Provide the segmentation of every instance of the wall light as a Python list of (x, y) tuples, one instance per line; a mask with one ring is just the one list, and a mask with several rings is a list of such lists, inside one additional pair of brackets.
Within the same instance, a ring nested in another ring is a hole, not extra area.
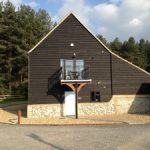
[(74, 43), (70, 43), (70, 46), (73, 47), (74, 47)]

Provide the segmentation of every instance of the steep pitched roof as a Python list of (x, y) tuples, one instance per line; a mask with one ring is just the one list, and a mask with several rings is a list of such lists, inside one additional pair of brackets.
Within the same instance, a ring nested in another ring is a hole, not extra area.
[(113, 52), (105, 45), (103, 44), (101, 40), (96, 37), (86, 26), (81, 23), (73, 13), (71, 13), (68, 15), (58, 24), (47, 34), (30, 50), (28, 51), (28, 55), (29, 54), (36, 49), (36, 47), (42, 43), (48, 36), (62, 24), (70, 15), (73, 15), (82, 26), (96, 39), (105, 49), (113, 55), (127, 63), (132, 66), (145, 73), (150, 76), (150, 73), (139, 67), (126, 60)]

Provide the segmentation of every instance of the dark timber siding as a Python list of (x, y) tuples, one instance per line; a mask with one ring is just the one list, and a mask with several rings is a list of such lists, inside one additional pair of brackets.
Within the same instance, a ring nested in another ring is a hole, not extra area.
[(115, 56), (112, 55), (112, 68), (113, 72), (112, 75), (113, 81), (112, 79), (113, 85), (113, 93), (114, 95), (123, 94), (150, 94), (150, 76), (142, 71), (124, 61), (120, 59)]
[[(85, 59), (85, 66), (90, 68), (90, 73), (92, 80), (92, 84), (85, 87), (79, 94), (80, 99), (79, 102), (90, 102), (90, 91), (99, 91), (101, 94), (101, 100), (103, 101), (110, 100), (111, 96), (111, 84), (110, 53), (88, 32), (79, 22), (72, 14), (67, 19), (42, 42), (34, 51), (29, 54), (29, 94), (29, 103), (55, 103), (62, 102), (65, 90), (67, 90), (66, 87), (61, 87), (58, 85), (54, 86), (52, 91), (48, 91), (48, 78), (51, 78), (56, 71), (60, 68), (60, 58), (69, 59), (73, 58), (72, 57), (75, 51), (78, 59)], [(73, 48), (69, 46), (72, 41), (75, 45)], [(98, 81), (101, 81), (101, 85), (97, 85)]]
[[(149, 86), (150, 78), (147, 74), (139, 70), (118, 58), (110, 53), (86, 30), (84, 26), (80, 24), (78, 20), (71, 14), (65, 21), (61, 24), (40, 44), (29, 54), (29, 104), (44, 103), (58, 103), (63, 102), (64, 96), (64, 91), (69, 90), (69, 88), (65, 86), (60, 86), (59, 82), (55, 83), (54, 76), (58, 71), (60, 67), (60, 59), (71, 59), (75, 51), (78, 59), (85, 59), (85, 66), (90, 68), (90, 73), (92, 81), (92, 84), (87, 86), (80, 91), (79, 96), (79, 102), (90, 102), (90, 95), (91, 91), (96, 91), (100, 92), (101, 101), (110, 101), (112, 94), (137, 94), (135, 93), (143, 94), (147, 94), (149, 91), (145, 88)], [(74, 47), (69, 47), (72, 41), (75, 45)]]

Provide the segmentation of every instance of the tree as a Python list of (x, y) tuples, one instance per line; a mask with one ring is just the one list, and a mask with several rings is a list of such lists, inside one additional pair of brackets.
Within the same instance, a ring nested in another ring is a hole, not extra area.
[(20, 68), (19, 72), (20, 78), (21, 83), (26, 77), (27, 79), (27, 57), (26, 52), (32, 48), (37, 42), (51, 30), (53, 26), (53, 22), (52, 22), (50, 17), (46, 11), (41, 9), (37, 12), (34, 11), (30, 6), (22, 5), (21, 5), (19, 10), (18, 13), (18, 25), (20, 33), (19, 34), (21, 46), (24, 52), (20, 57)]
[(40, 10), (36, 12), (36, 11), (29, 6), (22, 5), (16, 12), (15, 8), (11, 2), (7, 1), (6, 3), (0, 3), (0, 60), (1, 58), (0, 65), (0, 74), (7, 82), (5, 83), (9, 90), (10, 95), (17, 87), (19, 87), (20, 83), (27, 79), (27, 51), (31, 49), (44, 35), (48, 33), (53, 26), (53, 22), (52, 22), (50, 17), (46, 11), (44, 10)]
[(52, 21), (51, 22), (51, 17), (49, 15), (45, 10), (41, 9), (37, 12), (36, 13), (35, 23), (34, 30), (34, 34), (37, 38), (38, 41), (39, 39), (47, 34), (53, 26), (54, 25)]
[(139, 63), (140, 67), (142, 67), (144, 69), (146, 69), (148, 61), (147, 53), (147, 49), (146, 42), (144, 39), (140, 39), (139, 43), (139, 47), (140, 55), (139, 54), (140, 61), (140, 65)]
[(100, 39), (101, 42), (107, 46), (108, 46), (108, 43), (105, 37), (102, 36), (104, 35), (97, 35), (97, 38)]
[(122, 43), (119, 39), (118, 37), (114, 39), (113, 42), (110, 42), (110, 49), (114, 52), (120, 55), (121, 55), (121, 51)]
[(146, 47), (146, 54), (147, 58), (146, 56), (147, 60), (147, 63), (146, 70), (150, 72), (150, 43), (147, 39), (145, 43)]
[(141, 65), (140, 60), (140, 56), (139, 58), (140, 52), (138, 48), (138, 44), (136, 43), (134, 38), (132, 37), (131, 37), (127, 40), (129, 41), (125, 41), (122, 46), (121, 51), (122, 54), (121, 54), (123, 58), (124, 58), (133, 63), (137, 65)]
[[(13, 63), (12, 63), (14, 60), (13, 54), (14, 56), (16, 49), (16, 47), (14, 43), (16, 42), (14, 28), (15, 30), (16, 22), (16, 17), (15, 8), (8, 0), (2, 8), (3, 9), (2, 14), (3, 20), (1, 24), (2, 26), (2, 30), (0, 38), (1, 40), (0, 42), (2, 46), (1, 51), (1, 57), (2, 61), (1, 63), (3, 72), (7, 75), (6, 76), (8, 83), (9, 91), (11, 94), (12, 80), (12, 75)], [(11, 27), (10, 25), (11, 23)]]

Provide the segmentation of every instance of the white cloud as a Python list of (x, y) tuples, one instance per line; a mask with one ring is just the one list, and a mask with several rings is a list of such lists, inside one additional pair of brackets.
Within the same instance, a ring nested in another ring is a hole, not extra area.
[(142, 25), (142, 24), (141, 20), (137, 19), (138, 18), (134, 18), (129, 22), (129, 26), (134, 27), (138, 27)]
[[(130, 36), (134, 36), (136, 39), (143, 38), (150, 40), (150, 29), (149, 31), (150, 23), (150, 0), (107, 0), (107, 2), (105, 2), (99, 1), (99, 3), (95, 5), (91, 5), (85, 0), (46, 0), (46, 2), (52, 3), (52, 2), (56, 4), (56, 2), (60, 4), (61, 4), (61, 8), (59, 8), (58, 12), (52, 16), (52, 20), (57, 21), (58, 21), (65, 16), (71, 12), (75, 13), (75, 14), (79, 19), (84, 24), (96, 34), (103, 34), (104, 37), (109, 40), (113, 40), (115, 37), (119, 37), (120, 39), (125, 40)], [(26, 0), (9, 0), (17, 7), (19, 7), (19, 5), (24, 3), (25, 5)], [(36, 8), (39, 4), (35, 0), (31, 0), (26, 3), (26, 4), (31, 6), (32, 7)], [(8, 0), (0, 0), (0, 2), (5, 2)]]
[(58, 16), (59, 14), (60, 18), (62, 18), (68, 14), (72, 12), (73, 13), (80, 19), (78, 20), (82, 20), (80, 21), (86, 25), (89, 25), (90, 26), (88, 15), (90, 11), (90, 7), (85, 4), (84, 0), (78, 0), (78, 2), (75, 0), (63, 0), (64, 4), (63, 2), (63, 5), (59, 11)]
[[(17, 9), (21, 4), (25, 4), (31, 6), (32, 8), (36, 8), (39, 4), (35, 1), (31, 1), (26, 3), (26, 2), (23, 1), (25, 0), (9, 0)], [(2, 2), (6, 3), (8, 0), (0, 0), (0, 2)]]
[(106, 33), (108, 30), (107, 28), (102, 26), (103, 27), (99, 27), (98, 29), (98, 33), (99, 32), (102, 34)]
[(31, 6), (29, 7), (36, 8), (39, 4), (37, 2), (33, 1), (25, 4)]
[(150, 0), (109, 0), (109, 3), (99, 2), (99, 4), (92, 6), (86, 3), (86, 0), (62, 0), (63, 4), (58, 13), (58, 16), (61, 16), (61, 18), (70, 12), (74, 12), (80, 20), (96, 34), (103, 34), (108, 40), (112, 40), (116, 37), (118, 37), (123, 40), (127, 39), (129, 36), (133, 36), (137, 39), (142, 38), (142, 37), (147, 39), (150, 40), (150, 32), (149, 28), (150, 24)]
[(117, 14), (117, 6), (113, 4), (109, 4), (105, 3), (104, 4), (100, 4), (95, 6), (94, 8), (94, 12), (95, 11), (98, 13), (103, 13), (103, 14), (106, 18), (115, 17)]
[[(13, 4), (17, 9), (19, 7), (22, 2), (22, 0), (9, 0), (12, 4), (13, 2)], [(0, 0), (0, 2), (2, 2), (6, 3), (8, 0)]]
[(92, 8), (92, 13), (96, 15), (93, 16), (95, 16), (94, 18), (100, 21), (107, 22), (108, 22), (112, 21), (116, 19), (118, 15), (118, 7), (116, 6), (117, 5), (104, 3), (102, 4), (97, 5)]

